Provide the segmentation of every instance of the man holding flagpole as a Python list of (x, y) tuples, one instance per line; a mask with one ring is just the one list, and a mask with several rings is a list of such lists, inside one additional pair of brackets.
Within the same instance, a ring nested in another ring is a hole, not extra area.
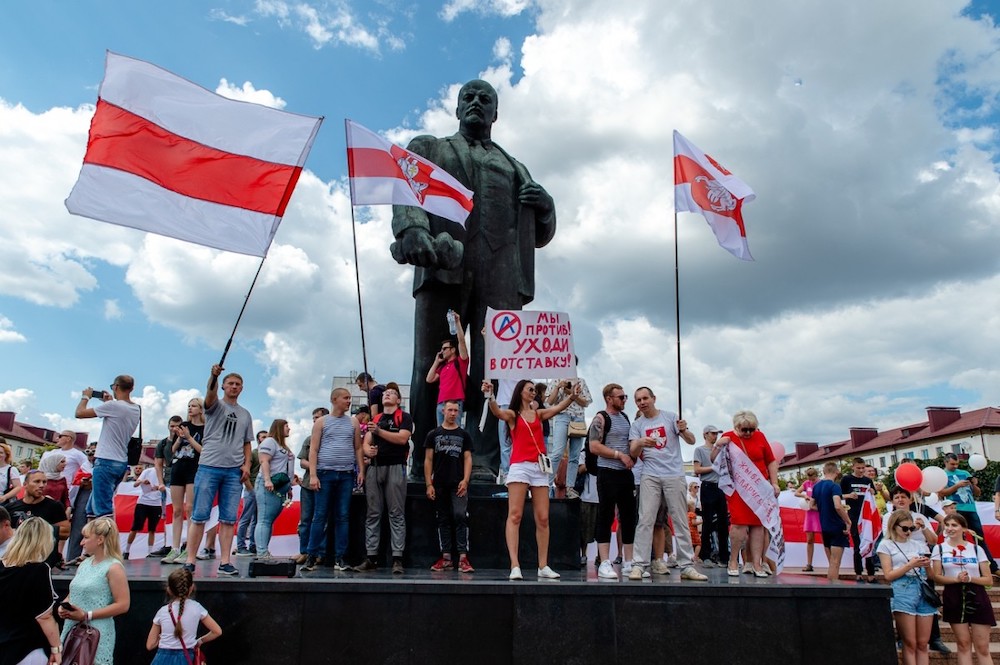
[[(435, 425), (435, 389), (423, 380), (438, 350), (438, 342), (448, 336), (446, 313), (451, 309), (476, 332), (484, 326), (486, 308), (520, 310), (534, 299), (534, 249), (543, 247), (555, 236), (556, 220), (553, 200), (543, 187), (533, 181), (526, 168), (490, 139), (492, 126), (497, 118), (498, 97), (494, 88), (483, 80), (472, 80), (459, 90), (456, 113), (460, 131), (449, 138), (417, 136), (407, 148), (442, 168), (474, 193), (474, 204), (464, 226), (415, 206), (394, 205), (392, 227), (396, 241), (390, 249), (397, 262), (414, 265), (415, 331), (411, 404), (415, 427), (414, 439), (421, 442)], [(477, 417), (467, 419), (466, 427), (473, 439), (474, 479), (494, 481), (499, 463), (499, 451), (493, 435), (477, 431)], [(472, 334), (469, 385), (480, 385), (484, 370), (484, 341), (480, 335)], [(466, 411), (479, 415), (483, 405), (482, 395), (475, 390), (467, 396)]]

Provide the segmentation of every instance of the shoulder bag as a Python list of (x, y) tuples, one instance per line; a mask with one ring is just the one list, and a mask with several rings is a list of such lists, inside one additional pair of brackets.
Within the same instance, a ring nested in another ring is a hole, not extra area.
[(77, 624), (70, 629), (63, 644), (62, 662), (66, 665), (94, 665), (96, 658), (96, 654), (100, 639), (100, 631), (85, 621)]
[[(917, 574), (921, 598), (930, 605), (935, 608), (941, 607), (942, 602), (933, 584), (925, 576)], [(905, 558), (906, 555), (896, 542), (893, 543)]]
[[(207, 661), (202, 653), (200, 644), (196, 644), (193, 655), (189, 655), (189, 651), (185, 644), (183, 637), (183, 630), (179, 637), (184, 655), (190, 665), (207, 665)], [(175, 627), (177, 626), (177, 621), (173, 614), (171, 604), (168, 604), (167, 608), (171, 619)]]

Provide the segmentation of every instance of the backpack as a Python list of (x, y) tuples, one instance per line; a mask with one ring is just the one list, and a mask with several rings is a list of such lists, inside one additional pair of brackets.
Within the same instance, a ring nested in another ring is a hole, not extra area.
[[(598, 468), (598, 456), (591, 451), (589, 436), (585, 442), (585, 465), (587, 473), (596, 476)], [(605, 444), (611, 426), (610, 417), (606, 411), (602, 410), (595, 417), (603, 417), (605, 421), (601, 443)], [(620, 414), (630, 423), (628, 416), (623, 412)], [(593, 421), (591, 421), (591, 426), (593, 425)]]

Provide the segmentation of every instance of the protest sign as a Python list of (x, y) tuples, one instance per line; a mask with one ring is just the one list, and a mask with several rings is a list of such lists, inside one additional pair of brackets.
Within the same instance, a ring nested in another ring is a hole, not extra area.
[(486, 316), (485, 345), (486, 364), (484, 377), (488, 379), (504, 379), (541, 378), (552, 379), (577, 378), (571, 323), (567, 313), (560, 312), (496, 310), (488, 308)]

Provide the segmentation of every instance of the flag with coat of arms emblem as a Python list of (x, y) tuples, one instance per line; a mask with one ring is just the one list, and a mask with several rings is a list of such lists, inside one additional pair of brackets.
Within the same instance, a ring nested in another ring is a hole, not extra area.
[(701, 213), (712, 229), (720, 245), (739, 259), (753, 261), (747, 243), (746, 230), (742, 215), (743, 204), (755, 199), (755, 194), (749, 186), (675, 130), (673, 134), (675, 189), (675, 212), (683, 211)]

